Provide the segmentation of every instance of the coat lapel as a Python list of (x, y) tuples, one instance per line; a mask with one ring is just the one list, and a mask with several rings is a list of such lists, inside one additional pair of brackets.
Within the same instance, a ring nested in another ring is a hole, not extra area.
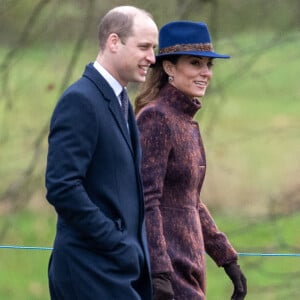
[(141, 153), (140, 147), (139, 134), (135, 119), (135, 115), (133, 111), (132, 105), (130, 103), (129, 108), (129, 112), (128, 117), (129, 127), (131, 135), (132, 144), (133, 150), (135, 154), (137, 161), (139, 162), (141, 158)]
[(116, 97), (117, 96), (114, 96), (116, 101), (110, 101), (109, 104), (109, 108), (116, 122), (122, 133), (122, 134), (126, 141), (131, 151), (133, 151), (132, 147), (129, 133), (125, 119), (123, 115), (122, 114), (118, 100)]
[(120, 106), (117, 98), (113, 90), (107, 82), (95, 68), (94, 68), (92, 63), (87, 65), (85, 71), (83, 75), (91, 80), (97, 87), (99, 91), (104, 98), (108, 103), (109, 109), (127, 144), (133, 154), (134, 154), (131, 143), (131, 141), (126, 122), (122, 114)]

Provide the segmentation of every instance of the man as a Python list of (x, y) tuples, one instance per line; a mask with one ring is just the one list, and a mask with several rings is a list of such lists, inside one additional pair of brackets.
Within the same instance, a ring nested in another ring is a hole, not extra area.
[(58, 216), (56, 236), (49, 266), (49, 284), (51, 299), (106, 300), (114, 299), (120, 300), (151, 299), (151, 288), (148, 253), (145, 233), (143, 195), (140, 174), (140, 145), (132, 107), (129, 102), (128, 118), (122, 113), (121, 92), (128, 82), (144, 82), (148, 67), (155, 62), (154, 50), (157, 44), (158, 34), (157, 26), (147, 12), (132, 6), (121, 6), (113, 9), (104, 16), (99, 26), (99, 52), (95, 62), (87, 66), (81, 78), (64, 92), (55, 109), (50, 123), (49, 145), (46, 176), (47, 200), (54, 206)]

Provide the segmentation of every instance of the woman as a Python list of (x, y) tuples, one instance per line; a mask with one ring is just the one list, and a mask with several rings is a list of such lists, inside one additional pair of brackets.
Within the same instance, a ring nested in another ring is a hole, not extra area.
[(142, 173), (145, 197), (146, 217), (146, 223), (153, 283), (154, 300), (205, 300), (206, 278), (206, 266), (205, 259), (206, 253), (215, 261), (218, 266), (222, 266), (234, 285), (234, 291), (231, 299), (236, 300), (244, 299), (246, 294), (246, 280), (237, 263), (237, 253), (231, 245), (224, 233), (219, 231), (205, 204), (201, 201), (200, 194), (205, 175), (206, 167), (205, 153), (197, 122), (192, 119), (202, 105), (196, 97), (203, 97), (212, 75), (212, 59), (217, 58), (230, 58), (214, 52), (207, 26), (203, 23), (184, 21), (176, 21), (167, 24), (161, 28), (159, 39), (159, 50), (156, 63), (152, 68), (136, 100), (136, 111), (143, 153), (142, 164)]

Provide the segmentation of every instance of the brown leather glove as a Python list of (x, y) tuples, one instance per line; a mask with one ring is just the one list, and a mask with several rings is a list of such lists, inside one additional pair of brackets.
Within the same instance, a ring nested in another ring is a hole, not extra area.
[(159, 274), (154, 274), (152, 275), (153, 293), (153, 300), (173, 300), (174, 298), (174, 294), (171, 282), (171, 278), (169, 273), (157, 273)]
[(231, 280), (234, 286), (234, 291), (231, 297), (231, 300), (241, 300), (245, 299), (247, 292), (247, 284), (246, 277), (245, 277), (236, 261), (230, 263), (223, 266), (226, 273)]

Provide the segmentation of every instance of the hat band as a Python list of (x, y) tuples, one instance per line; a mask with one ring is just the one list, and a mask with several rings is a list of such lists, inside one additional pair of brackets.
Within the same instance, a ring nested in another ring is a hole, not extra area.
[(170, 54), (178, 52), (199, 51), (201, 52), (214, 51), (213, 46), (211, 43), (200, 43), (198, 44), (179, 44), (172, 46), (160, 49), (159, 52), (159, 54)]

